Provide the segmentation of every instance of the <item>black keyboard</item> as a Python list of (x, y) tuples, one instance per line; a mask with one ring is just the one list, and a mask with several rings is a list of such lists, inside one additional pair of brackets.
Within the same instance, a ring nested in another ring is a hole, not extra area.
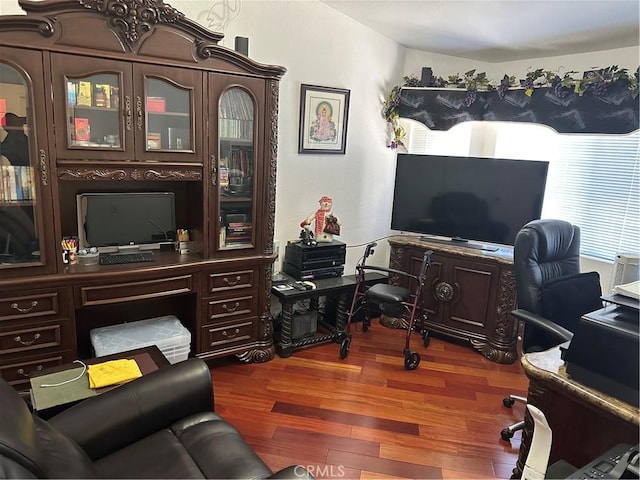
[(116, 253), (109, 254), (107, 253), (101, 253), (99, 256), (99, 265), (108, 265), (123, 264), (154, 261), (154, 253), (150, 251), (140, 251), (138, 252)]

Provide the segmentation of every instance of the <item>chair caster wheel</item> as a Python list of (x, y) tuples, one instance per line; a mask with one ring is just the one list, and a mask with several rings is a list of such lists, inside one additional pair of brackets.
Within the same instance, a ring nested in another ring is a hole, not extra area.
[(509, 441), (513, 438), (514, 434), (514, 432), (513, 432), (507, 428), (503, 428), (501, 432), (501, 436), (502, 440)]
[(343, 359), (347, 357), (350, 349), (350, 344), (351, 342), (349, 338), (345, 338), (341, 343), (340, 350), (340, 358)]
[(406, 370), (415, 370), (419, 364), (421, 359), (419, 353), (408, 350), (405, 350), (405, 358), (404, 365)]
[(515, 400), (509, 397), (505, 397), (503, 400), (503, 405), (508, 408), (510, 408), (515, 404)]

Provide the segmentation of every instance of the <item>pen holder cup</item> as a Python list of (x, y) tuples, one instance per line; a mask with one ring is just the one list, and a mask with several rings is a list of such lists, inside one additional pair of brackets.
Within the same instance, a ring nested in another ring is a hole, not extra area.
[(78, 255), (79, 264), (85, 266), (93, 265), (97, 265), (99, 262), (99, 253), (92, 254), (88, 253), (90, 254)]

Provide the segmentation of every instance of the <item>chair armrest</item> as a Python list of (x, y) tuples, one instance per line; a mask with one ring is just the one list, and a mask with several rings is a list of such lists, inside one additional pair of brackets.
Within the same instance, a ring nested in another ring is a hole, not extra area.
[(546, 318), (534, 313), (521, 309), (517, 309), (511, 312), (513, 316), (520, 320), (534, 325), (556, 336), (560, 340), (559, 343), (565, 342), (571, 340), (573, 336), (572, 332)]
[(171, 425), (175, 422), (192, 414), (214, 410), (213, 388), (209, 368), (202, 359), (192, 358), (183, 362), (163, 368), (97, 396), (86, 400), (51, 418), (50, 424), (77, 442), (87, 453), (92, 460), (97, 459)]
[(305, 479), (312, 480), (316, 478), (301, 465), (294, 465), (285, 468), (277, 472), (266, 478), (275, 480), (278, 479), (287, 479), (296, 480), (300, 479), (305, 480)]

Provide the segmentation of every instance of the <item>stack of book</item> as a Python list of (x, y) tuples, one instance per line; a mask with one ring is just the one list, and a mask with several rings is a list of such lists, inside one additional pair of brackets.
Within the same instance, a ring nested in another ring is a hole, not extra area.
[(35, 200), (34, 173), (33, 168), (29, 166), (22, 166), (2, 165), (0, 168), (0, 200), (5, 202), (27, 200)]
[(227, 243), (245, 243), (251, 241), (252, 233), (252, 224), (248, 222), (230, 222), (227, 227), (226, 238)]

